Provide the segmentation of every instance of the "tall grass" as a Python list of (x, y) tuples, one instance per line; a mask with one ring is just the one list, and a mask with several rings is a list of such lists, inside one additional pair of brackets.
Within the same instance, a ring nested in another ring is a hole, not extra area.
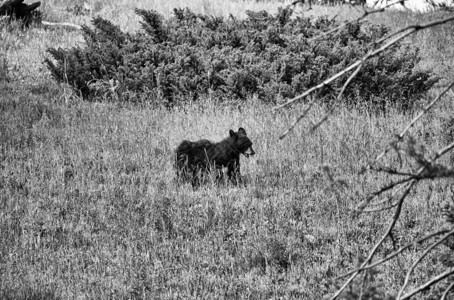
[[(341, 110), (314, 135), (305, 131), (311, 120), (325, 112), (321, 106), (288, 138), (279, 142), (278, 137), (287, 127), (299, 109), (277, 113), (257, 102), (239, 108), (212, 106), (210, 102), (173, 111), (162, 109), (135, 109), (116, 107), (109, 104), (88, 104), (72, 100), (70, 107), (46, 103), (48, 99), (28, 97), (30, 103), (12, 96), (2, 100), (3, 107), (9, 107), (10, 123), (22, 128), (2, 142), (2, 207), (0, 252), (2, 256), (0, 290), (7, 296), (48, 293), (65, 298), (152, 297), (173, 298), (179, 295), (185, 298), (251, 297), (264, 298), (273, 296), (319, 298), (334, 285), (327, 280), (354, 266), (356, 260), (369, 248), (386, 221), (384, 217), (364, 215), (357, 219), (350, 218), (349, 210), (369, 192), (382, 186), (387, 180), (384, 176), (359, 176), (358, 172), (386, 143), (390, 136), (409, 121), (410, 116), (393, 113), (393, 117), (367, 116), (357, 111)], [(256, 158), (242, 159), (243, 173), (250, 183), (245, 188), (207, 186), (194, 191), (189, 185), (176, 186), (171, 152), (182, 139), (208, 138), (216, 141), (226, 136), (229, 128), (235, 129), (240, 126), (245, 127), (254, 143)], [(400, 244), (408, 241), (415, 233), (411, 224), (417, 222), (425, 232), (442, 225), (442, 220), (432, 208), (448, 195), (441, 186), (428, 198), (425, 190), (413, 195), (401, 226)], [(394, 292), (395, 281), (404, 275), (391, 270), (399, 267), (393, 263), (376, 278)], [(416, 136), (439, 137), (441, 125), (436, 122), (422, 124), (412, 133)], [(344, 185), (338, 186), (328, 179), (327, 170)], [(411, 255), (400, 263), (406, 266), (411, 262)], [(433, 268), (434, 260), (423, 266)], [(23, 140), (15, 138), (25, 133)]]
[[(138, 107), (108, 103), (86, 103), (62, 87), (55, 85), (41, 63), (49, 45), (73, 46), (81, 42), (80, 33), (36, 28), (27, 31), (11, 28), (2, 28), (0, 49), (7, 61), (6, 82), (0, 80), (0, 274), (0, 298), (66, 299), (71, 298), (254, 298), (281, 298), (318, 299), (335, 289), (334, 278), (357, 264), (382, 232), (386, 222), (386, 214), (364, 214), (352, 219), (351, 209), (370, 193), (390, 181), (386, 175), (360, 171), (414, 115), (391, 110), (385, 115), (370, 115), (361, 110), (341, 108), (313, 134), (308, 129), (327, 109), (318, 105), (288, 138), (278, 139), (302, 109), (299, 105), (287, 110), (275, 111), (253, 98), (240, 105), (217, 105), (212, 99), (170, 110), (162, 108)], [(245, 127), (257, 153), (252, 159), (241, 158), (242, 172), (249, 184), (245, 187), (207, 185), (195, 190), (189, 185), (176, 185), (173, 167), (173, 150), (181, 140), (207, 138), (217, 142), (239, 127)], [(438, 206), (451, 196), (451, 180), (424, 184), (410, 196), (394, 236), (395, 242), (386, 244), (381, 256), (425, 233), (444, 225)], [(439, 107), (411, 130), (411, 134), (431, 152), (452, 140), (452, 104), (448, 102)], [(132, 12), (133, 7), (169, 10), (180, 2), (142, 2), (118, 1), (114, 5), (100, 0), (92, 6), (125, 28), (137, 29), (137, 22)], [(400, 258), (384, 265), (375, 276), (373, 284), (383, 284), (385, 292), (395, 294), (405, 275), (402, 271), (411, 266), (421, 246), (416, 246)], [(246, 7), (268, 8), (274, 3), (193, 1), (194, 10), (210, 10), (241, 15)], [(449, 32), (445, 29), (437, 35), (420, 35), (414, 41), (437, 40), (423, 52), (433, 51), (434, 57), (447, 57), (452, 50)], [(411, 285), (415, 287), (444, 266), (439, 257), (448, 250), (441, 248), (423, 262)], [(65, 6), (59, 1), (49, 1), (44, 8), (48, 15), (62, 16), (56, 8)], [(435, 60), (427, 59), (422, 62), (448, 73), (449, 63), (442, 69)], [(398, 162), (396, 155), (385, 158), (391, 165)], [(382, 18), (401, 19), (389, 14)]]

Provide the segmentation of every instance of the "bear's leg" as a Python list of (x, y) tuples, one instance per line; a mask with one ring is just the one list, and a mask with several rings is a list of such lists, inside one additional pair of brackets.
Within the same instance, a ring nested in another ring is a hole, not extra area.
[(192, 177), (191, 183), (193, 188), (197, 188), (199, 186), (202, 179), (202, 174), (201, 170), (197, 168), (193, 168)]

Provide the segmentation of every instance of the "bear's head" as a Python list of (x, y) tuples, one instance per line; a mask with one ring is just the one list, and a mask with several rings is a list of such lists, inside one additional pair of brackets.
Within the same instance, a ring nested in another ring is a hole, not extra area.
[(229, 131), (230, 137), (232, 139), (234, 148), (247, 157), (251, 156), (255, 154), (255, 152), (252, 147), (252, 143), (250, 139), (249, 139), (245, 130), (245, 129), (240, 127), (237, 133), (232, 130)]

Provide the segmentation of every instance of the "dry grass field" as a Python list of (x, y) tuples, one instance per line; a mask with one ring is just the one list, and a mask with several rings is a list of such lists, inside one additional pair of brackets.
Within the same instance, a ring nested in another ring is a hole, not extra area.
[[(43, 63), (49, 47), (83, 46), (83, 36), (76, 30), (33, 28), (25, 30), (14, 24), (0, 26), (0, 299), (320, 299), (333, 293), (343, 281), (335, 278), (356, 267), (384, 232), (392, 214), (388, 211), (355, 215), (351, 211), (369, 195), (395, 178), (387, 174), (363, 170), (417, 114), (417, 110), (405, 113), (392, 109), (385, 114), (371, 114), (358, 109), (338, 108), (322, 126), (312, 133), (309, 129), (328, 109), (318, 104), (287, 138), (279, 139), (302, 110), (302, 103), (279, 111), (252, 98), (239, 105), (216, 104), (211, 98), (173, 109), (105, 103), (87, 103), (66, 86), (56, 84)], [(184, 139), (195, 140), (203, 138), (217, 141), (243, 126), (253, 142), (256, 155), (248, 159), (241, 157), (243, 174), (248, 182), (246, 187), (207, 185), (194, 189), (189, 185), (176, 185), (173, 167), (173, 149)], [(245, 9), (277, 11), (278, 1), (127, 1), (91, 1), (89, 15), (77, 16), (67, 10), (84, 2), (48, 0), (41, 5), (46, 20), (90, 24), (91, 17), (101, 15), (128, 31), (140, 30), (139, 18), (134, 14), (133, 8), (154, 9), (169, 17), (172, 8), (189, 6), (193, 11), (220, 16), (244, 16)], [(408, 196), (393, 234), (377, 252), (376, 257), (383, 258), (396, 249), (431, 232), (450, 226), (442, 215), (442, 206), (453, 199), (452, 178), (422, 181)], [(423, 59), (418, 68), (432, 68), (442, 79), (440, 87), (453, 79), (454, 27), (449, 24), (421, 32), (405, 41), (419, 45)], [(428, 156), (453, 141), (454, 94), (448, 95), (409, 132)], [(376, 296), (367, 295), (362, 299), (385, 299), (385, 295), (396, 295), (406, 276), (406, 272), (421, 254), (423, 244), (413, 247), (367, 274), (366, 285), (376, 289)], [(421, 262), (408, 285), (407, 292), (446, 269), (445, 257), (454, 252), (441, 244)], [(410, 24), (442, 17), (441, 13), (422, 14), (403, 12), (387, 12), (369, 17), (369, 22), (386, 24), (394, 29)], [(360, 8), (315, 6), (311, 11), (298, 10), (306, 16), (335, 15), (342, 21), (361, 16)], [(452, 276), (418, 295), (417, 299), (437, 299), (454, 280)], [(382, 161), (383, 165), (417, 167), (411, 159), (391, 151)], [(345, 297), (353, 300), (363, 287), (358, 279)], [(426, 105), (440, 91), (438, 86), (418, 106)], [(447, 155), (439, 161), (452, 166), (451, 156)]]

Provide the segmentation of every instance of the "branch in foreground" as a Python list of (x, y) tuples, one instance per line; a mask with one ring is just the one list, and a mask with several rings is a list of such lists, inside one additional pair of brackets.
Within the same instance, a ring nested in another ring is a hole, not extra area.
[[(370, 58), (375, 56), (394, 45), (401, 40), (410, 35), (420, 30), (449, 22), (454, 20), (454, 16), (421, 25), (412, 25), (398, 31), (390, 35), (385, 38), (380, 40), (381, 42), (402, 32), (408, 30), (408, 32), (404, 33), (388, 42), (388, 43), (377, 49), (368, 53), (361, 59), (357, 61), (348, 67), (329, 78), (316, 86), (311, 88), (302, 94), (293, 98), (282, 104), (274, 107), (274, 109), (278, 109), (289, 106), (295, 102), (300, 100), (304, 98), (313, 92), (320, 89), (329, 84), (338, 78), (344, 75), (355, 68), (356, 68), (362, 64)], [(312, 102), (316, 101), (316, 97), (309, 102), (307, 107), (312, 106)], [(289, 134), (290, 131), (288, 131), (280, 137), (282, 139)], [(301, 115), (297, 119), (302, 120)]]
[[(412, 188), (418, 181), (413, 181), (409, 186), (405, 192), (400, 198), (394, 214), (393, 218), (386, 231), (378, 242), (374, 246), (370, 252), (368, 256), (360, 267), (360, 270), (365, 268), (371, 261), (376, 252), (385, 240), (391, 233), (400, 216), (404, 200)], [(357, 271), (352, 274), (347, 280), (342, 287), (338, 289), (334, 295), (329, 299), (333, 300), (336, 299), (342, 292), (353, 280), (361, 271)]]
[(449, 268), (449, 269), (437, 276), (433, 278), (429, 281), (415, 289), (409, 293), (403, 296), (400, 300), (408, 299), (415, 295), (416, 294), (426, 289), (436, 283), (442, 280), (452, 274), (454, 274), (454, 268)]
[[(397, 141), (400, 141), (412, 126), (434, 106), (447, 92), (451, 90), (451, 89), (454, 85), (454, 81), (444, 90), (431, 102), (425, 107), (420, 112), (406, 127), (397, 137)], [(389, 147), (388, 147), (376, 157), (375, 160), (376, 161), (380, 160), (384, 155), (386, 155), (391, 148)]]
[[(353, 73), (352, 73), (344, 84), (340, 92), (337, 97), (337, 103), (339, 103), (342, 98), (342, 96), (350, 82), (356, 77), (360, 70), (362, 66), (362, 63), (358, 65), (358, 66)], [(334, 111), (336, 107), (336, 105), (332, 105), (334, 106), (321, 118), (319, 122), (318, 122), (311, 128), (311, 132), (315, 131), (315, 130), (325, 122)]]
[(423, 254), (416, 260), (408, 271), (403, 285), (402, 286), (398, 294), (397, 299), (400, 299), (405, 289), (409, 282), (410, 278), (411, 275), (417, 266), (427, 254), (433, 250), (433, 249), (444, 241), (452, 235), (454, 234), (454, 230), (452, 230), (447, 233), (441, 238), (434, 243), (427, 247)]
[(372, 205), (379, 206), (377, 205), (388, 204), (397, 194), (397, 193), (407, 186), (409, 184), (415, 180), (414, 178), (406, 178), (399, 181), (393, 183), (382, 188), (378, 191), (373, 193), (363, 201), (356, 206), (355, 211), (360, 212), (364, 211), (365, 208), (369, 205), (371, 201), (380, 195), (385, 192), (393, 189), (397, 186), (399, 186), (390, 196), (386, 198), (387, 199), (379, 202), (380, 203), (375, 203)]
[(337, 27), (325, 32), (310, 39), (309, 40), (309, 41), (313, 41), (320, 38), (331, 34), (336, 32), (346, 26), (350, 24), (356, 23), (362, 20), (371, 14), (383, 12), (388, 8), (389, 8), (397, 4), (401, 4), (401, 2), (405, 2), (409, 0), (401, 0), (403, 1), (399, 1), (388, 4), (382, 8), (369, 11), (368, 12), (365, 8), (363, 15), (356, 19), (351, 21), (345, 22)]
[[(404, 251), (408, 248), (412, 246), (416, 246), (416, 244), (420, 244), (424, 241), (436, 236), (443, 234), (447, 232), (447, 230), (442, 230), (435, 232), (425, 236), (417, 240), (407, 244), (403, 246), (386, 257), (362, 268), (359, 268), (355, 269), (337, 277), (336, 279), (339, 279), (350, 275), (356, 272), (359, 272), (367, 270), (379, 265), (391, 259)], [(454, 234), (454, 230), (450, 232), (452, 233), (450, 234)]]
[[(397, 207), (392, 220), (387, 230), (380, 240), (376, 243), (367, 258), (358, 270), (352, 274), (344, 284), (330, 299), (332, 300), (337, 298), (341, 293), (365, 267), (369, 264), (377, 250), (384, 241), (386, 237), (390, 235), (396, 223), (399, 218), (403, 203), (404, 200), (414, 185), (420, 181), (417, 179), (413, 179), (409, 183), (404, 193), (397, 202), (396, 205)], [(452, 143), (438, 151), (430, 162), (431, 164), (433, 163), (442, 156), (454, 148), (454, 141)], [(418, 175), (422, 174), (426, 170), (426, 166), (421, 166), (416, 173)], [(401, 299), (406, 299), (405, 297)]]
[[(454, 149), (454, 141), (452, 143), (441, 149), (435, 154), (433, 158), (424, 165), (421, 166), (412, 177), (404, 179), (395, 183), (385, 187), (374, 193), (359, 204), (357, 206), (355, 210), (360, 211), (364, 211), (364, 210), (376, 196), (393, 187), (403, 183), (417, 181), (425, 179), (430, 179), (446, 177), (452, 177), (452, 168), (440, 168), (436, 166), (432, 167), (435, 161), (453, 149)], [(392, 195), (385, 200), (374, 204), (375, 205), (387, 204), (405, 185), (401, 185), (398, 189), (394, 191)], [(391, 206), (395, 206), (395, 204)]]
[(454, 286), (454, 282), (452, 282), (445, 291), (440, 299), (441, 300), (445, 300), (447, 296), (450, 291)]

